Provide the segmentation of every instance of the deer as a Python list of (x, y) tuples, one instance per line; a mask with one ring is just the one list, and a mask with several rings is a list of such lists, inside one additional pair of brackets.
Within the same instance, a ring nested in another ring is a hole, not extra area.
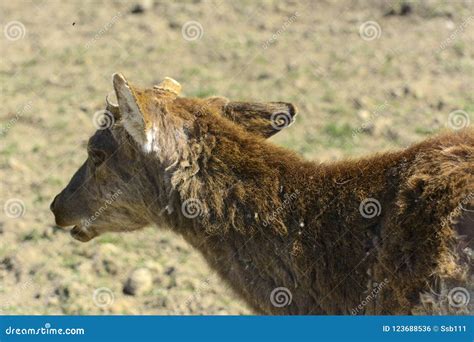
[(116, 103), (107, 100), (106, 109), (113, 119), (111, 125), (97, 130), (89, 140), (87, 147), (88, 157), (66, 186), (54, 199), (50, 206), (58, 226), (72, 227), (71, 236), (84, 243), (106, 232), (131, 232), (150, 225), (173, 230), (202, 254), (209, 265), (232, 290), (257, 314), (277, 315), (472, 314), (473, 278), (474, 130), (470, 128), (442, 133), (403, 149), (380, 153), (362, 158), (327, 162), (306, 160), (291, 150), (278, 146), (267, 139), (295, 121), (297, 110), (293, 104), (282, 102), (236, 102), (223, 97), (191, 98), (180, 96), (181, 85), (169, 77), (158, 85), (146, 88), (130, 83), (121, 73), (112, 76)]

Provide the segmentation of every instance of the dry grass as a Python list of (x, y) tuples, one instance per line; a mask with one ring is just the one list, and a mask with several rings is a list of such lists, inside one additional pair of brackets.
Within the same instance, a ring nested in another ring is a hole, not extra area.
[[(85, 157), (84, 144), (94, 130), (92, 119), (94, 112), (103, 108), (105, 95), (112, 90), (110, 76), (116, 70), (145, 85), (156, 83), (167, 75), (182, 82), (186, 96), (222, 95), (234, 99), (291, 101), (299, 107), (300, 115), (292, 127), (273, 138), (274, 142), (295, 150), (310, 158), (324, 160), (356, 156), (385, 149), (402, 147), (419, 140), (447, 125), (449, 112), (460, 109), (472, 116), (474, 108), (472, 78), (474, 71), (474, 1), (373, 1), (264, 2), (199, 1), (176, 3), (156, 1), (142, 13), (130, 13), (134, 3), (113, 2), (103, 5), (98, 2), (52, 2), (3, 1), (0, 6), (3, 30), (12, 21), (20, 21), (25, 29), (23, 38), (13, 41), (2, 31), (0, 68), (2, 107), (0, 114), (0, 205), (13, 198), (21, 199), (26, 210), (22, 217), (14, 219), (0, 214), (0, 307), (4, 313), (122, 313), (175, 314), (179, 313), (238, 314), (250, 312), (211, 273), (200, 257), (175, 235), (153, 228), (130, 235), (106, 235), (86, 245), (73, 241), (66, 232), (55, 229), (48, 207), (53, 195), (63, 187)], [(122, 287), (129, 273), (137, 267), (148, 267), (154, 279), (154, 288), (139, 297), (122, 294)], [(360, 38), (359, 27), (366, 21), (376, 21), (381, 29), (380, 38), (369, 41)], [(190, 42), (183, 38), (182, 26), (189, 21), (198, 21), (204, 30), (201, 38)], [(97, 306), (93, 299), (94, 289), (108, 287), (115, 298), (111, 305)]]

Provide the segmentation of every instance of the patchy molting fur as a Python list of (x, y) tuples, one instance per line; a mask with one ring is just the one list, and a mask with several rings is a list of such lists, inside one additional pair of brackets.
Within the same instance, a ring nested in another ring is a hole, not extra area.
[[(87, 192), (80, 193), (72, 180), (52, 205), (57, 222), (64, 225), (77, 224), (77, 218), (92, 210), (88, 207), (72, 209), (87, 198), (94, 207), (111, 187), (120, 188), (124, 193), (104, 216), (99, 219), (92, 235), (75, 237), (83, 241), (107, 231), (136, 229), (147, 224), (166, 226), (182, 236), (202, 253), (212, 268), (259, 314), (350, 314), (379, 283), (385, 284), (370, 303), (357, 314), (416, 314), (473, 313), (472, 304), (458, 308), (447, 304), (447, 292), (454, 287), (465, 287), (473, 297), (474, 290), (472, 258), (474, 217), (469, 212), (474, 206), (470, 194), (474, 193), (474, 130), (468, 129), (435, 137), (401, 151), (384, 153), (361, 159), (322, 164), (306, 161), (294, 153), (265, 141), (267, 133), (257, 134), (226, 114), (227, 102), (182, 98), (130, 86), (139, 111), (123, 114), (132, 107), (121, 102), (117, 89), (121, 117), (112, 129), (97, 132), (90, 142), (90, 148), (106, 150), (102, 145), (114, 145), (99, 167), (91, 166), (87, 174), (80, 177)], [(359, 211), (359, 205), (365, 198), (375, 198), (381, 203), (381, 214), (372, 218), (364, 218)], [(276, 287), (286, 287), (292, 292), (292, 302), (288, 306), (274, 307), (269, 296)], [(191, 198), (201, 206), (198, 217), (190, 218), (183, 213), (183, 204)], [(143, 118), (138, 137), (131, 133), (126, 121), (141, 122), (130, 114)], [(289, 195), (297, 193), (290, 205), (286, 201)], [(250, 113), (254, 107), (250, 104), (241, 112)], [(262, 115), (255, 121), (263, 123), (268, 115)], [(90, 154), (86, 164), (93, 164), (94, 154)], [(467, 210), (458, 210), (467, 197), (471, 199), (462, 207)], [(119, 222), (121, 229), (108, 228)]]

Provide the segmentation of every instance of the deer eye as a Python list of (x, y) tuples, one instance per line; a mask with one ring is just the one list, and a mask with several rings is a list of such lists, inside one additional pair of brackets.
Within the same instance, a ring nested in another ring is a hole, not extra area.
[(106, 158), (106, 154), (104, 151), (97, 149), (89, 149), (89, 156), (96, 167), (97, 166), (101, 165), (104, 162)]

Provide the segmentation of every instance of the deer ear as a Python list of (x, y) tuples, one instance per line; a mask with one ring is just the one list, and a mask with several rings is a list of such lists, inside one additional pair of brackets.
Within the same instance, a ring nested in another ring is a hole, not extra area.
[(113, 80), (113, 84), (117, 99), (120, 115), (124, 126), (127, 131), (140, 145), (144, 146), (146, 141), (145, 132), (145, 124), (143, 115), (137, 103), (133, 88), (127, 81), (124, 76), (118, 73), (112, 75)]
[(296, 117), (297, 111), (294, 105), (290, 103), (280, 102), (257, 103), (247, 102), (233, 102), (223, 98), (212, 98), (209, 100), (216, 104), (219, 103), (222, 107), (223, 113), (227, 118), (244, 127), (247, 131), (265, 138), (269, 138), (294, 122)]

